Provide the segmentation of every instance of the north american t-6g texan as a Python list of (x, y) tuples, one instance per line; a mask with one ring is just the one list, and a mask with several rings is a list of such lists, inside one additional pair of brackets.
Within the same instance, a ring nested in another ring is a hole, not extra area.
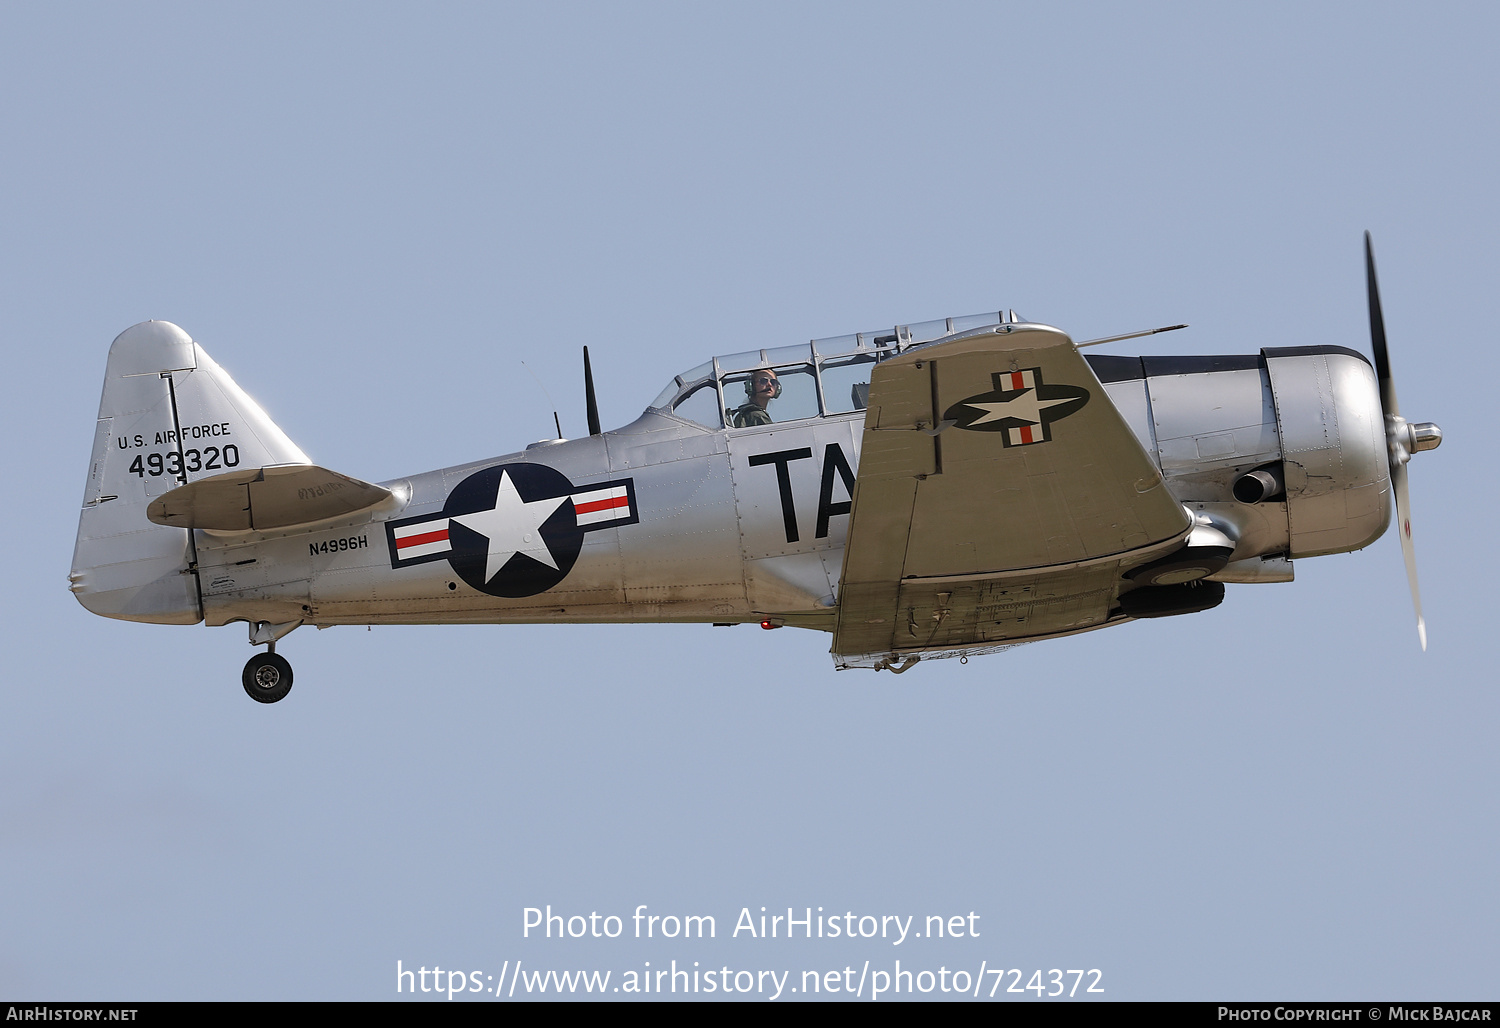
[(1441, 441), (1439, 428), (1400, 417), (1367, 235), (1366, 264), (1374, 365), (1357, 351), (1288, 337), (1256, 354), (1194, 357), (1086, 356), (1078, 345), (1063, 332), (1004, 311), (717, 356), (675, 377), (634, 423), (601, 432), (585, 350), (588, 437), (536, 443), (517, 453), (374, 484), (316, 466), (181, 328), (159, 320), (130, 327), (111, 345), (71, 574), (71, 589), (87, 609), (107, 617), (166, 624), (246, 622), (256, 652), (243, 671), (245, 691), (265, 704), (286, 696), (293, 673), (275, 644), (298, 626), (464, 623), (621, 622), (788, 625), (830, 632), (836, 667), (905, 670), (921, 658), (969, 656), (1136, 620), (1204, 611), (1222, 602), (1226, 583), (1290, 582), (1295, 559), (1364, 548), (1384, 533), (1395, 507), (1423, 647), (1425, 640), (1411, 540), (1406, 461)]

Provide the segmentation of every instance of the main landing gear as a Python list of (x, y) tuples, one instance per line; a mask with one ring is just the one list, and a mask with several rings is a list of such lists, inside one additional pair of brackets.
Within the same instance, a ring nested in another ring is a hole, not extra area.
[(289, 692), (293, 683), (293, 673), (290, 664), (283, 658), (273, 652), (254, 655), (246, 664), (242, 676), (243, 687), (251, 698), (262, 703), (274, 703), (284, 698)]
[(250, 622), (249, 641), (252, 645), (266, 644), (267, 651), (252, 657), (245, 666), (242, 675), (242, 684), (247, 694), (258, 702), (268, 704), (278, 702), (290, 692), (293, 684), (293, 672), (289, 663), (275, 652), (276, 641), (302, 623), (298, 621), (287, 623)]

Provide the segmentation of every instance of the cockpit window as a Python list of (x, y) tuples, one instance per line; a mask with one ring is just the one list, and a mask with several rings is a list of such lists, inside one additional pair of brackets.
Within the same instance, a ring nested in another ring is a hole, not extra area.
[[(1013, 310), (895, 326), (891, 328), (815, 340), (807, 344), (750, 350), (721, 356), (673, 378), (648, 409), (652, 411), (668, 411), (679, 417), (710, 428), (740, 428), (854, 413), (868, 409), (871, 373), (876, 364), (916, 347), (983, 326), (1021, 323)], [(763, 387), (757, 395), (754, 382), (756, 375), (776, 378), (775, 396)]]
[(679, 417), (715, 429), (723, 427), (722, 412), (719, 402), (719, 394), (714, 382), (708, 381), (672, 404), (672, 412)]
[(815, 417), (819, 415), (816, 381), (810, 366), (803, 364), (727, 375), (724, 380), (724, 394), (730, 427), (745, 428)]
[(876, 363), (874, 354), (829, 359), (823, 362), (820, 369), (825, 403), (827, 413), (834, 414), (862, 410), (867, 407), (871, 372)]

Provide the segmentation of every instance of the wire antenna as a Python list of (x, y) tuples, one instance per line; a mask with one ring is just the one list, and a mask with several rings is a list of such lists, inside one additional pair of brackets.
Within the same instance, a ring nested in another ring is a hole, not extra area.
[(586, 412), (588, 428), (590, 435), (601, 435), (601, 428), (588, 349), (586, 344), (583, 349), (586, 401)]
[(560, 439), (564, 437), (561, 431), (556, 405), (542, 381), (526, 363), (523, 359), (520, 363), (534, 379), (542, 390), (547, 399), (549, 405), (553, 407), (554, 424), (557, 432), (556, 438)]

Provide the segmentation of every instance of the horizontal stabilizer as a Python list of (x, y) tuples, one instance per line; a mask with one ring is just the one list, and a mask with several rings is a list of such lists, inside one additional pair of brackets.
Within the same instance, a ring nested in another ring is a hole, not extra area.
[(390, 490), (313, 465), (286, 465), (234, 471), (195, 481), (165, 493), (148, 505), (147, 518), (156, 524), (183, 528), (232, 532), (277, 530), (354, 515), (375, 507), (392, 498)]

